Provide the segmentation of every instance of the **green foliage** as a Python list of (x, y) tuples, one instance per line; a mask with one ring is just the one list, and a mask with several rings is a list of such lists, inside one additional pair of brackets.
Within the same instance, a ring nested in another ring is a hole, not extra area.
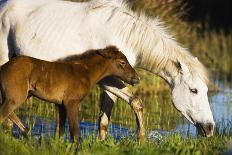
[(15, 155), (13, 154), (22, 155), (34, 155), (41, 154), (45, 155), (58, 154), (79, 154), (92, 155), (90, 154), (99, 155), (109, 154), (113, 155), (124, 154), (130, 155), (142, 154), (146, 155), (163, 154), (179, 154), (183, 155), (198, 154), (208, 154), (212, 155), (217, 154), (221, 154), (228, 149), (228, 143), (232, 138), (228, 136), (221, 136), (217, 135), (211, 138), (205, 138), (201, 137), (197, 138), (184, 138), (180, 135), (176, 134), (169, 136), (165, 136), (163, 142), (159, 143), (146, 141), (145, 143), (140, 143), (132, 139), (124, 139), (118, 142), (114, 138), (110, 137), (105, 141), (99, 141), (96, 137), (91, 135), (84, 139), (79, 145), (71, 143), (62, 139), (55, 139), (53, 138), (47, 139), (43, 137), (40, 143), (34, 140), (20, 139), (14, 139), (11, 135), (5, 134), (0, 129), (0, 146), (1, 154), (8, 155)]

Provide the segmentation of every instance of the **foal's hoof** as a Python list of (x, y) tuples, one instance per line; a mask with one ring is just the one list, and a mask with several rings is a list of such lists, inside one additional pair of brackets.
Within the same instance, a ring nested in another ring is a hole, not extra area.
[(29, 140), (33, 139), (32, 138), (32, 135), (28, 132), (30, 131), (25, 131), (27, 132), (22, 132), (23, 137)]
[(2, 126), (5, 131), (6, 130), (11, 130), (13, 127), (13, 122), (11, 120), (7, 119), (2, 123)]

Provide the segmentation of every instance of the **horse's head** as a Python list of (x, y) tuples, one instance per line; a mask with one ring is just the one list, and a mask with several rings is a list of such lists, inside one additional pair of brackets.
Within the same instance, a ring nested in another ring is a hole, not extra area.
[(104, 50), (99, 50), (98, 53), (105, 58), (109, 60), (108, 68), (110, 69), (110, 73), (114, 76), (115, 76), (128, 83), (132, 85), (139, 83), (139, 77), (135, 70), (129, 63), (125, 55), (121, 52), (114, 46), (109, 46), (103, 49)]
[(201, 134), (208, 137), (212, 136), (213, 134), (215, 124), (211, 110), (209, 105), (207, 93), (208, 92), (208, 88), (205, 82), (197, 76), (194, 76), (191, 74), (187, 65), (183, 63), (179, 63), (180, 74), (176, 77), (173, 88), (172, 93), (173, 101), (174, 105), (185, 117), (187, 119), (197, 127), (198, 131), (201, 131)]

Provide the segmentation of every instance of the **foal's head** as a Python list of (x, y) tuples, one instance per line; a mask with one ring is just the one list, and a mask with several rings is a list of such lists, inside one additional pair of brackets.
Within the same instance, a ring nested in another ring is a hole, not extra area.
[(103, 49), (98, 51), (98, 54), (107, 59), (109, 59), (109, 62), (108, 67), (110, 70), (110, 74), (111, 74), (132, 85), (139, 83), (139, 77), (136, 72), (133, 68), (129, 63), (125, 55), (121, 52), (114, 46), (109, 46)]

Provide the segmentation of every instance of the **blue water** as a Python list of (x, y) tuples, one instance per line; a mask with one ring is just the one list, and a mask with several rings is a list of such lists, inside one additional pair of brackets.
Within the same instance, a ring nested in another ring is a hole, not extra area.
[[(45, 120), (41, 118), (37, 117), (39, 118), (36, 118), (35, 123), (31, 128), (30, 131), (33, 137), (39, 138), (43, 136), (50, 136), (54, 137), (56, 128), (55, 121), (49, 120)], [(115, 138), (117, 140), (119, 140), (123, 138), (131, 138), (136, 137), (135, 134), (136, 132), (128, 128), (124, 127), (111, 123), (109, 126), (108, 130), (108, 134), (109, 134)], [(80, 122), (79, 124), (81, 136), (83, 138), (87, 137), (89, 135), (98, 135), (98, 125), (97, 123), (85, 122)], [(13, 129), (13, 133), (16, 137), (20, 137), (20, 131), (18, 127), (14, 125)], [(69, 127), (67, 123), (66, 124), (66, 128), (65, 137), (68, 137), (69, 139)], [(26, 124), (24, 120), (22, 118), (23, 123), (25, 123)]]

